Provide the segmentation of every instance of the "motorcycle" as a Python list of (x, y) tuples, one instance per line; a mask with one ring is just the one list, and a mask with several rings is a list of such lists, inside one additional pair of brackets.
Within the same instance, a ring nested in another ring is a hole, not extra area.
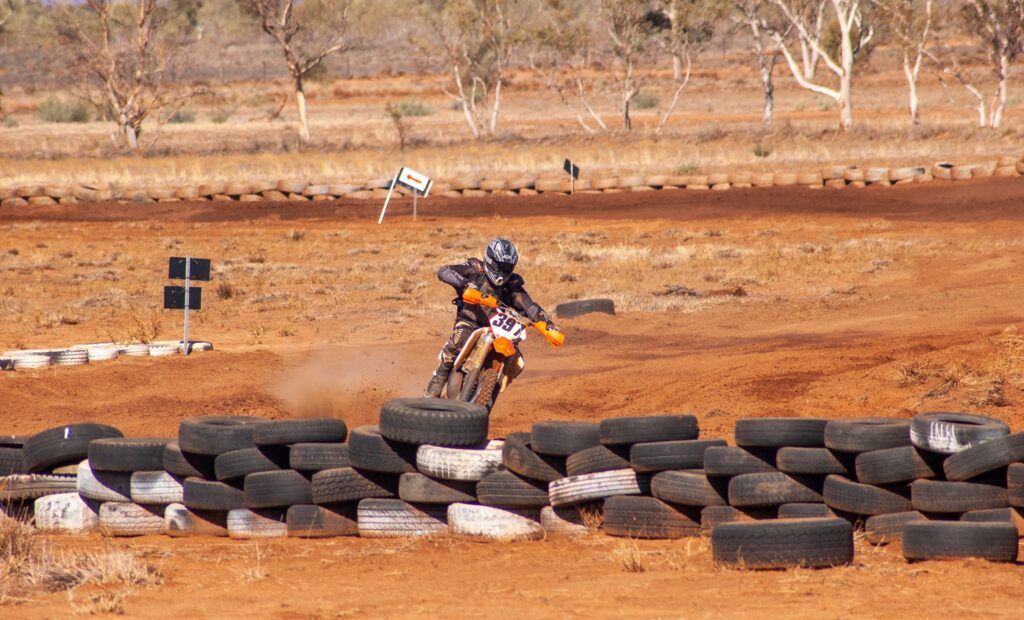
[(476, 329), (470, 336), (458, 355), (446, 385), (446, 398), (480, 404), (490, 410), (497, 398), (506, 388), (509, 382), (520, 374), (526, 365), (519, 351), (519, 344), (526, 339), (528, 328), (533, 327), (542, 333), (550, 344), (557, 347), (563, 344), (564, 336), (560, 331), (549, 329), (546, 322), (540, 321), (533, 323), (492, 296), (484, 294), (473, 288), (467, 288), (461, 297), (465, 303), (481, 305), (490, 309), (488, 326)]

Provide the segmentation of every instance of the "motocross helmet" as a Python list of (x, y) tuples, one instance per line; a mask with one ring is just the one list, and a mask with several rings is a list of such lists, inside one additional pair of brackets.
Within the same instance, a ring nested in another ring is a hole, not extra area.
[(512, 242), (502, 238), (496, 238), (489, 243), (486, 249), (484, 261), (486, 277), (495, 286), (502, 286), (512, 274), (518, 261), (518, 253)]

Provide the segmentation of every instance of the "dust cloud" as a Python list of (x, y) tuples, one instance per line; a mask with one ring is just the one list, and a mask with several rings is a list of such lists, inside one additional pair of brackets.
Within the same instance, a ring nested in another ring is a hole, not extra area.
[(381, 403), (392, 398), (421, 396), (433, 368), (420, 357), (404, 359), (400, 350), (346, 349), (322, 350), (311, 353), (309, 357), (284, 373), (271, 390), (293, 416), (304, 418), (343, 418), (350, 428), (368, 424), (377, 424)]

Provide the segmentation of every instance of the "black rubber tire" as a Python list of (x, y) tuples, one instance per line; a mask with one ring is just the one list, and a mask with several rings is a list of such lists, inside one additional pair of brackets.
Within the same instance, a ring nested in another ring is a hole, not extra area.
[(820, 503), (789, 503), (778, 506), (777, 519), (823, 518), (835, 517), (837, 515), (827, 506)]
[(473, 404), (481, 406), (490, 411), (499, 393), (499, 378), (497, 370), (493, 368), (483, 368), (477, 379), (476, 392), (472, 399)]
[(708, 440), (693, 440), (640, 443), (631, 446), (629, 455), (631, 464), (634, 470), (639, 473), (650, 473), (669, 470), (700, 469), (704, 467), (704, 456), (705, 450), (711, 447), (724, 447), (728, 444), (722, 439), (710, 439)]
[(1017, 560), (1018, 552), (1018, 530), (1013, 524), (1003, 523), (983, 523), (940, 521), (919, 521), (905, 524), (902, 543), (904, 557), (911, 561), (919, 560), (977, 558), (993, 561), (1013, 562)]
[(300, 473), (293, 470), (257, 472), (247, 475), (244, 481), (245, 507), (252, 509), (285, 507), (300, 504), (312, 504), (313, 500), (311, 488), (311, 481)]
[(700, 522), (693, 518), (697, 513), (687, 514), (654, 497), (628, 496), (614, 496), (604, 500), (604, 515), (603, 532), (612, 536), (646, 539), (673, 539), (700, 535)]
[(604, 420), (599, 423), (599, 440), (604, 445), (629, 445), (639, 443), (698, 439), (699, 429), (697, 417), (687, 414), (673, 414), (654, 416), (613, 418)]
[(477, 483), (476, 493), (479, 503), (486, 505), (504, 507), (540, 508), (550, 504), (548, 492), (548, 483), (543, 481), (528, 479), (509, 471), (499, 471), (487, 476)]
[(351, 467), (324, 470), (313, 474), (311, 484), (312, 504), (323, 505), (353, 502), (368, 498), (393, 498), (397, 496), (398, 486), (398, 476), (390, 474), (358, 470)]
[(298, 443), (319, 443), (344, 442), (347, 436), (347, 426), (342, 419), (325, 418), (321, 419), (303, 419), (266, 421), (253, 429), (253, 442), (258, 446), (267, 446), (286, 445)]
[(632, 468), (632, 463), (604, 445), (588, 448), (572, 454), (566, 460), (567, 475), (572, 476), (621, 469)]
[(289, 467), (293, 470), (314, 472), (328, 469), (346, 467), (350, 466), (349, 451), (349, 444), (337, 443), (297, 443), (290, 446), (289, 453)]
[(476, 482), (468, 481), (450, 481), (433, 479), (418, 473), (405, 473), (400, 475), (398, 490), (398, 497), (403, 500), (412, 503), (445, 504), (464, 502), (476, 503)]
[(183, 481), (183, 504), (190, 509), (222, 512), (245, 507), (245, 493), (241, 488), (224, 483), (206, 480), (190, 476)]
[(531, 447), (536, 453), (567, 457), (576, 452), (599, 445), (599, 423), (568, 421), (547, 421), (534, 423), (531, 432)]
[(818, 519), (781, 520), (723, 523), (712, 531), (711, 541), (713, 561), (720, 564), (751, 569), (771, 569), (795, 567), (822, 568), (851, 564), (854, 556), (853, 527), (848, 521), (838, 518), (822, 518)]
[(274, 446), (262, 447), (256, 447), (222, 453), (215, 458), (215, 476), (217, 480), (226, 482), (244, 479), (247, 475), (260, 472), (273, 471), (288, 469), (288, 447)]
[(973, 510), (982, 510), (1009, 506), (1005, 487), (982, 483), (920, 480), (911, 484), (911, 500), (914, 509), (926, 513), (961, 513)]
[(288, 508), (286, 515), (287, 528), (289, 537), (305, 538), (320, 538), (346, 536), (358, 536), (358, 530), (355, 512), (355, 505), (350, 505), (348, 510), (333, 509), (329, 507), (305, 504), (306, 505), (294, 505)]
[(14, 475), (19, 474), (26, 473), (23, 460), (22, 448), (18, 447), (0, 446), (0, 476)]
[(597, 298), (593, 299), (589, 299), (566, 302), (556, 305), (554, 311), (557, 318), (572, 318), (584, 315), (590, 313), (603, 313), (611, 315), (615, 315), (615, 308), (613, 299), (603, 298)]
[(163, 469), (163, 454), (167, 445), (172, 440), (153, 438), (108, 438), (95, 440), (89, 443), (88, 454), (89, 464), (93, 471), (115, 471), (124, 472), (147, 471), (158, 471)]
[(1024, 463), (1016, 463), (1009, 466), (1007, 470), (1007, 497), (1009, 506), (1024, 508)]
[(910, 511), (913, 510), (907, 486), (898, 487), (905, 495), (890, 487), (873, 486), (852, 481), (842, 476), (830, 475), (825, 480), (822, 494), (826, 505), (833, 509), (856, 515), (877, 515)]
[(920, 450), (912, 445), (861, 453), (857, 455), (855, 467), (857, 480), (866, 484), (881, 485), (885, 484), (908, 483), (918, 479), (942, 478), (942, 463), (946, 456)]
[(1024, 461), (1024, 432), (995, 438), (982, 444), (973, 446), (950, 456), (946, 459), (943, 465), (945, 475), (948, 480), (959, 481), (965, 481), (1020, 461)]
[(866, 519), (864, 523), (865, 534), (868, 542), (873, 545), (882, 545), (901, 540), (903, 536), (903, 529), (907, 523), (927, 520), (924, 515), (916, 511), (903, 512), (884, 514), (872, 516)]
[(708, 447), (704, 453), (704, 469), (708, 476), (732, 476), (753, 473), (763, 473), (777, 471), (774, 465), (775, 452), (771, 450), (762, 450), (755, 448), (750, 450), (727, 446), (725, 447)]
[(819, 475), (837, 474), (848, 475), (853, 468), (849, 456), (837, 454), (826, 448), (783, 447), (779, 449), (776, 455), (776, 466), (780, 472), (792, 474)]
[(825, 428), (824, 441), (826, 447), (835, 451), (859, 453), (911, 445), (910, 440), (910, 420), (887, 418), (861, 418), (848, 420), (830, 420)]
[(814, 418), (751, 418), (738, 420), (735, 429), (735, 444), (740, 447), (824, 447), (824, 430), (829, 420)]
[(689, 471), (666, 471), (655, 474), (651, 480), (651, 492), (653, 496), (665, 501), (680, 505), (700, 507), (728, 505), (727, 496), (727, 483), (724, 479), (715, 481), (709, 480), (704, 471), (698, 470)]
[(226, 452), (254, 447), (253, 429), (256, 424), (263, 423), (264, 419), (246, 416), (209, 416), (185, 419), (179, 426), (178, 445), (182, 451), (198, 454), (215, 456)]
[(538, 454), (531, 449), (531, 433), (512, 433), (506, 437), (502, 450), (502, 463), (508, 470), (527, 478), (546, 482), (550, 482), (567, 476), (566, 457)]
[(746, 521), (777, 518), (777, 513), (775, 509), (741, 509), (728, 506), (709, 506), (701, 509), (701, 529), (703, 534), (710, 534), (719, 524), (741, 521)]
[(90, 442), (97, 439), (123, 437), (121, 431), (111, 426), (92, 423), (81, 423), (52, 428), (33, 435), (25, 443), (22, 449), (23, 466), (27, 473), (43, 473), (55, 467), (76, 464), (88, 457), (88, 447)]
[(162, 468), (168, 472), (183, 477), (194, 477), (208, 479), (215, 479), (215, 456), (201, 455), (183, 452), (176, 442), (170, 442), (165, 447), (163, 455)]
[(944, 412), (930, 412), (916, 415), (911, 421), (911, 443), (924, 450), (946, 454), (953, 454), (968, 448), (1009, 434), (1009, 427), (1001, 421), (988, 417), (968, 414)]
[(1009, 523), (1014, 524), (1020, 530), (1024, 522), (1019, 510), (1012, 507), (977, 510), (965, 512), (960, 517), (960, 521), (969, 522), (986, 522)]
[(433, 398), (406, 398), (387, 401), (381, 407), (379, 428), (382, 435), (390, 440), (414, 444), (425, 444), (456, 447), (477, 445), (487, 440), (489, 414), (486, 408), (476, 404), (453, 400)]
[(399, 442), (385, 438), (380, 432), (377, 426), (363, 426), (355, 429), (351, 432), (349, 439), (349, 460), (352, 466), (362, 470), (397, 474), (416, 471), (415, 464), (417, 445)]
[(762, 473), (744, 474), (731, 478), (728, 485), (728, 503), (732, 506), (742, 508), (749, 507), (751, 508), (777, 506), (788, 503), (823, 503), (822, 495), (806, 484), (795, 477), (779, 472)]

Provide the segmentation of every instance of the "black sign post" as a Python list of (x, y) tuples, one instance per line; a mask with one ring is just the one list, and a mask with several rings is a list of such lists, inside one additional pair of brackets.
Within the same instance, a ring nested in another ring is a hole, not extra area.
[(579, 178), (580, 168), (568, 159), (565, 160), (563, 168), (566, 173), (570, 175), (571, 181), (571, 195), (574, 195), (575, 181)]
[(189, 309), (200, 310), (202, 306), (202, 288), (190, 286), (190, 280), (209, 281), (211, 264), (210, 259), (200, 259), (187, 257), (173, 257), (169, 258), (168, 279), (184, 279), (184, 286), (164, 286), (164, 309), (184, 309), (183, 355), (188, 355), (190, 349), (188, 336), (189, 316)]

